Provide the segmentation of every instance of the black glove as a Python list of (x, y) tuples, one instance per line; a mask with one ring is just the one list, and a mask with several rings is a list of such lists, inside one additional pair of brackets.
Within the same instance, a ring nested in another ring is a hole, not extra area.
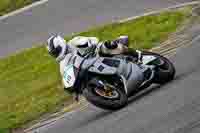
[(71, 88), (65, 88), (64, 86), (64, 91), (67, 93), (73, 94), (74, 96), (74, 100), (78, 102), (79, 100), (79, 93), (76, 93), (75, 89)]
[(110, 41), (108, 40), (104, 42), (104, 46), (109, 49), (113, 49), (117, 48), (118, 45), (117, 42), (113, 41)]
[(71, 94), (75, 92), (76, 91), (72, 88), (65, 88), (64, 86), (64, 91), (68, 93), (72, 93)]

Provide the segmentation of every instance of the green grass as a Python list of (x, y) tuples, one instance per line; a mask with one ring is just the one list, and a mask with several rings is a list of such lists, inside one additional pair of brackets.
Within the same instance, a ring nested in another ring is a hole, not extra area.
[[(77, 35), (96, 36), (103, 40), (106, 39), (110, 39), (108, 40), (114, 39), (120, 35), (124, 34), (129, 36), (130, 38), (130, 47), (140, 49), (147, 49), (151, 48), (156, 45), (163, 40), (168, 37), (169, 33), (173, 32), (181, 23), (184, 18), (184, 13), (182, 13), (182, 9), (181, 11), (171, 12), (167, 12), (157, 16), (149, 16), (143, 17), (133, 21), (131, 21), (124, 23), (118, 24), (120, 23), (111, 24), (97, 28), (92, 29), (88, 31), (81, 33)], [(65, 39), (69, 39), (68, 37)]]
[(0, 133), (9, 133), (9, 130), (7, 129), (0, 129)]
[[(24, 123), (34, 119), (46, 112), (53, 110), (58, 104), (63, 102), (69, 98), (71, 98), (70, 95), (64, 92), (61, 86), (61, 81), (59, 73), (59, 68), (54, 59), (49, 56), (44, 46), (38, 46), (33, 48), (25, 50), (12, 56), (6, 58), (0, 59), (0, 129), (3, 128), (7, 129), (14, 128), (18, 127)], [(94, 28), (86, 32), (80, 33), (80, 35), (85, 35), (98, 36), (101, 40), (107, 39), (111, 39), (115, 38), (120, 35), (124, 34), (129, 35), (130, 39), (130, 45), (132, 48), (147, 49), (151, 48), (159, 44), (159, 42), (167, 38), (170, 33), (174, 32), (181, 23), (187, 18), (189, 13), (184, 12), (180, 10), (181, 11), (166, 12), (159, 15), (143, 17), (133, 21), (131, 21), (121, 24), (116, 23), (97, 28)], [(66, 37), (67, 39), (72, 38), (70, 37)]]
[(21, 8), (25, 6), (34, 2), (35, 1), (37, 0), (0, 0), (0, 16), (12, 11), (15, 10), (19, 8)]

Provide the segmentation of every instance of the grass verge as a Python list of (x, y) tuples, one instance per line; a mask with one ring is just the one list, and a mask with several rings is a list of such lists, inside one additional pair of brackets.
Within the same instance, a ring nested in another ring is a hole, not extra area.
[(23, 7), (32, 3), (36, 1), (39, 1), (37, 0), (0, 0), (0, 16), (4, 15), (5, 14), (15, 10)]
[(9, 129), (0, 129), (0, 133), (9, 133)]
[[(54, 60), (54, 59), (49, 56), (44, 46), (39, 46), (29, 49), (25, 50), (21, 52), (6, 58), (0, 59), (0, 111), (0, 129), (7, 129), (14, 128), (18, 127), (28, 121), (35, 119), (42, 114), (49, 111), (54, 109), (58, 104), (63, 102), (72, 97), (70, 95), (64, 92), (61, 86), (61, 81), (59, 73), (58, 66)], [(143, 49), (148, 49), (153, 47), (159, 44), (160, 42), (168, 37), (170, 33), (174, 32), (186, 19), (189, 15), (189, 10), (184, 8), (184, 9), (162, 13), (158, 15), (147, 16), (119, 24), (119, 23), (110, 24), (100, 27), (91, 29), (91, 30), (76, 35), (96, 36), (103, 40), (106, 39), (113, 39), (120, 35), (124, 34), (129, 35), (130, 39), (130, 47), (134, 48)], [(67, 40), (72, 37), (66, 37)]]

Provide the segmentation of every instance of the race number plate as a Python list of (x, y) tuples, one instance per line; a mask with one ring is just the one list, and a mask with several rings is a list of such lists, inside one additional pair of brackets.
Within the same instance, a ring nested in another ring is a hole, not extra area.
[(75, 82), (76, 76), (75, 78), (74, 67), (73, 65), (67, 65), (64, 69), (63, 80), (65, 87), (68, 88), (73, 86)]

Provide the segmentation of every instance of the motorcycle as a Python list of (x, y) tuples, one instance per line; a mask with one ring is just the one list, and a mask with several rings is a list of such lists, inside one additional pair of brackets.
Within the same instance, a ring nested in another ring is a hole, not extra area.
[[(103, 109), (112, 110), (116, 110), (126, 106), (130, 97), (135, 95), (139, 92), (153, 84), (164, 84), (174, 79), (175, 73), (175, 69), (174, 65), (170, 61), (170, 60), (163, 56), (152, 52), (142, 51), (142, 64), (146, 65), (153, 66), (153, 73), (148, 80), (143, 83), (136, 89), (132, 87), (127, 85), (127, 79), (122, 76), (118, 75), (114, 72), (111, 72), (112, 70), (102, 72), (103, 67), (101, 68), (98, 64), (97, 68), (96, 64), (102, 63), (102, 58), (97, 58), (89, 64), (87, 68), (82, 69), (81, 65), (78, 69), (74, 64), (69, 64), (65, 66), (63, 80), (65, 88), (75, 88), (77, 95), (81, 94), (85, 97), (87, 101), (94, 105)], [(84, 60), (80, 63), (83, 64)]]

